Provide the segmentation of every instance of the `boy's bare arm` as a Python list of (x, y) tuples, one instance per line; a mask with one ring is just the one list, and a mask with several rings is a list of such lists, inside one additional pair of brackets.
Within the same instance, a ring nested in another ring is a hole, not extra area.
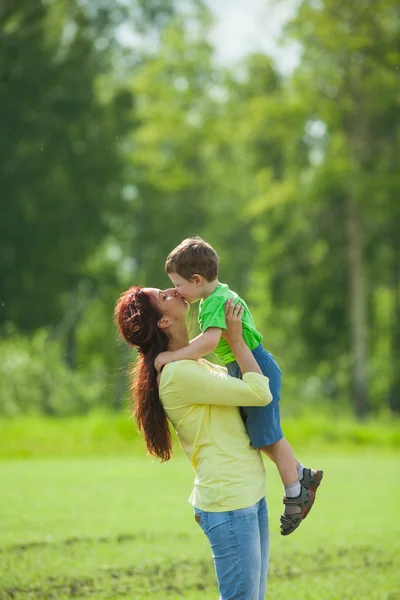
[(155, 367), (158, 373), (161, 371), (162, 367), (171, 362), (187, 359), (196, 360), (215, 350), (220, 340), (223, 329), (212, 327), (202, 334), (199, 335), (186, 346), (176, 351), (169, 351), (160, 353), (155, 360)]

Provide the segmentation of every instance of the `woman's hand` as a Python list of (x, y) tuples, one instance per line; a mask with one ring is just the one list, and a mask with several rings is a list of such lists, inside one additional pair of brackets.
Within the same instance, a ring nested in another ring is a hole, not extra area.
[(241, 371), (243, 375), (249, 372), (256, 373), (262, 375), (262, 372), (257, 362), (242, 336), (242, 317), (244, 310), (243, 306), (239, 301), (235, 306), (233, 300), (229, 300), (225, 306), (225, 319), (227, 328), (222, 334), (224, 338), (228, 342)]
[(223, 331), (222, 336), (228, 343), (231, 347), (239, 342), (243, 342), (242, 333), (242, 318), (244, 310), (243, 306), (239, 301), (235, 306), (233, 298), (226, 302), (225, 307), (225, 312), (226, 330)]

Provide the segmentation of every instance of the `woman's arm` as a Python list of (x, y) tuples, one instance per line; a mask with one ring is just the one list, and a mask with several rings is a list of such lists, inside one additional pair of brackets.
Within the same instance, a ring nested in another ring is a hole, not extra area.
[(171, 379), (178, 388), (185, 402), (189, 404), (201, 404), (235, 406), (265, 406), (272, 400), (268, 378), (262, 375), (261, 371), (251, 352), (245, 343), (240, 341), (242, 329), (241, 322), (242, 307), (234, 307), (233, 303), (226, 306), (227, 328), (230, 344), (232, 341), (234, 353), (243, 372), (243, 380), (232, 377), (223, 372), (211, 369), (195, 361), (187, 361), (176, 363), (174, 370), (163, 372), (161, 384), (163, 387), (169, 384)]
[(196, 361), (181, 361), (174, 364), (173, 368), (164, 371), (161, 377), (160, 390), (167, 394), (169, 384), (176, 386), (185, 404), (201, 404), (231, 406), (264, 406), (270, 403), (272, 399), (270, 391), (268, 378), (254, 372), (248, 372), (243, 375), (243, 380), (232, 377), (225, 372), (214, 370)]

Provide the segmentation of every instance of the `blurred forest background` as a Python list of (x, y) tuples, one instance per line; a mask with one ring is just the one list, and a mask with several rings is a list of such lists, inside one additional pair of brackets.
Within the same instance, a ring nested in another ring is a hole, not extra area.
[(205, 2), (196, 0), (3, 0), (0, 7), (0, 415), (11, 417), (25, 413), (61, 416), (87, 413), (99, 408), (126, 410), (126, 368), (133, 356), (117, 339), (112, 310), (119, 294), (132, 284), (170, 287), (163, 268), (167, 253), (184, 238), (198, 233), (213, 245), (220, 255), (220, 279), (244, 296), (253, 312), (267, 348), (275, 355), (284, 372), (283, 402), (287, 411), (345, 411), (359, 418), (400, 413), (400, 6), (395, 0), (301, 0), (282, 32), (282, 44), (294, 44), (300, 57), (295, 69), (284, 73), (275, 59), (262, 52), (248, 54), (234, 66), (218, 63), (210, 36), (214, 16)]

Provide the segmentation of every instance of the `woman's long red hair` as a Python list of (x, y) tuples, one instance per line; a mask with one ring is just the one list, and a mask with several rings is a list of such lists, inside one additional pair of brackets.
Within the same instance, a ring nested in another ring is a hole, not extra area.
[(140, 432), (144, 433), (147, 450), (152, 455), (164, 461), (170, 460), (172, 452), (171, 436), (167, 417), (160, 400), (157, 382), (157, 374), (154, 364), (155, 357), (161, 352), (167, 350), (168, 342), (168, 337), (157, 325), (162, 315), (152, 303), (150, 298), (141, 287), (134, 286), (122, 294), (115, 307), (115, 318), (120, 334), (129, 345), (136, 347), (140, 351), (137, 361), (132, 371), (131, 387), (135, 418)]

